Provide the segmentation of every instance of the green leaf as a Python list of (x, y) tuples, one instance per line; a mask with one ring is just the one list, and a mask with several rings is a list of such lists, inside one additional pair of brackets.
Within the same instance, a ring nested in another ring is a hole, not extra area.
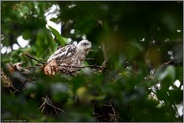
[(22, 34), (23, 39), (27, 40), (31, 38), (31, 34), (29, 30), (25, 30)]
[(164, 81), (162, 80), (169, 79), (170, 81), (174, 81), (175, 77), (175, 68), (172, 66), (168, 66), (163, 72), (159, 74), (158, 79), (160, 81)]
[(62, 101), (67, 100), (68, 96), (69, 88), (64, 84), (60, 82), (55, 82), (57, 83), (52, 83), (50, 86), (52, 95), (52, 99), (56, 101)]
[(65, 38), (59, 34), (59, 32), (55, 29), (53, 27), (49, 26), (49, 27), (56, 38), (63, 47), (65, 44), (69, 44), (69, 40), (68, 42), (67, 38)]

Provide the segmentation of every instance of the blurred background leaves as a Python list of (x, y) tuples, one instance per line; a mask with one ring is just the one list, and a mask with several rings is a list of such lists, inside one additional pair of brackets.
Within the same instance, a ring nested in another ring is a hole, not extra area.
[[(79, 2), (71, 1), (40, 2), (34, 1), (30, 2), (20, 1), (15, 2), (3, 1), (1, 4), (1, 60), (2, 70), (6, 71), (5, 63), (13, 64), (17, 62), (22, 62), (25, 68), (33, 68), (34, 73), (30, 76), (28, 76), (21, 92), (14, 92), (9, 88), (2, 87), (2, 104), (2, 120), (23, 120), (35, 122), (54, 121), (68, 121), (72, 122), (83, 121), (111, 121), (115, 122), (120, 121), (134, 121), (145, 121), (149, 122), (158, 121), (183, 122), (183, 113), (178, 113), (177, 104), (181, 110), (183, 101), (183, 31), (183, 1), (154, 2), (112, 1), (105, 2), (99, 1), (77, 1)], [(66, 75), (57, 75), (53, 77), (48, 77), (44, 75), (40, 67), (36, 66), (39, 63), (25, 56), (24, 53), (28, 53), (45, 62), (48, 58), (59, 46), (63, 46), (71, 42), (77, 41), (86, 38), (93, 43), (93, 51), (89, 53), (88, 58), (94, 58), (84, 63), (94, 65), (102, 65), (106, 59), (105, 69), (101, 72), (93, 68), (81, 70), (81, 73), (74, 77)], [(49, 25), (46, 18), (52, 7), (57, 8), (49, 14), (57, 14), (49, 19), (56, 24), (62, 23), (59, 31)], [(19, 82), (19, 78), (14, 78), (11, 73), (5, 72), (11, 79), (13, 85)], [(28, 43), (24, 46), (21, 42)], [(22, 36), (22, 42), (18, 40)]]

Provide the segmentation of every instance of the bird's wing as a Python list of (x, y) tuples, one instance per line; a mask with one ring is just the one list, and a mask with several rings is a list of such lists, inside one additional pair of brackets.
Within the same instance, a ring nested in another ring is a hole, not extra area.
[(65, 59), (66, 58), (70, 57), (76, 53), (77, 49), (77, 47), (73, 44), (69, 44), (71, 45), (67, 45), (65, 46), (60, 48), (54, 52), (55, 53), (51, 55), (47, 61), (48, 62), (52, 60), (59, 60), (63, 58)]

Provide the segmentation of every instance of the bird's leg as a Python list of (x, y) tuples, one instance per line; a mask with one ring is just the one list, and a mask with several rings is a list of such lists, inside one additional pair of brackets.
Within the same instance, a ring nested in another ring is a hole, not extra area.
[(58, 66), (56, 62), (56, 60), (52, 60), (44, 66), (44, 73), (49, 76), (55, 75), (58, 71), (59, 70)]

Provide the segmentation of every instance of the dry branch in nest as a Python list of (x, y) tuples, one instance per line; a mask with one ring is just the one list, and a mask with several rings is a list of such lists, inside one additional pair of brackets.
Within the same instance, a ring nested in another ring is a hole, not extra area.
[(42, 113), (47, 112), (47, 108), (48, 106), (52, 108), (55, 112), (57, 115), (58, 116), (59, 116), (58, 111), (65, 112), (65, 111), (55, 106), (52, 101), (47, 95), (46, 97), (42, 97), (43, 102), (39, 108), (39, 110), (40, 108)]
[(106, 121), (109, 122), (107, 121), (114, 122), (118, 122), (120, 119), (119, 115), (116, 111), (111, 101), (107, 102), (109, 103), (104, 103), (103, 105), (99, 107), (98, 106), (96, 107), (95, 105), (94, 109), (94, 113), (93, 113), (96, 118), (97, 122), (102, 122)]

